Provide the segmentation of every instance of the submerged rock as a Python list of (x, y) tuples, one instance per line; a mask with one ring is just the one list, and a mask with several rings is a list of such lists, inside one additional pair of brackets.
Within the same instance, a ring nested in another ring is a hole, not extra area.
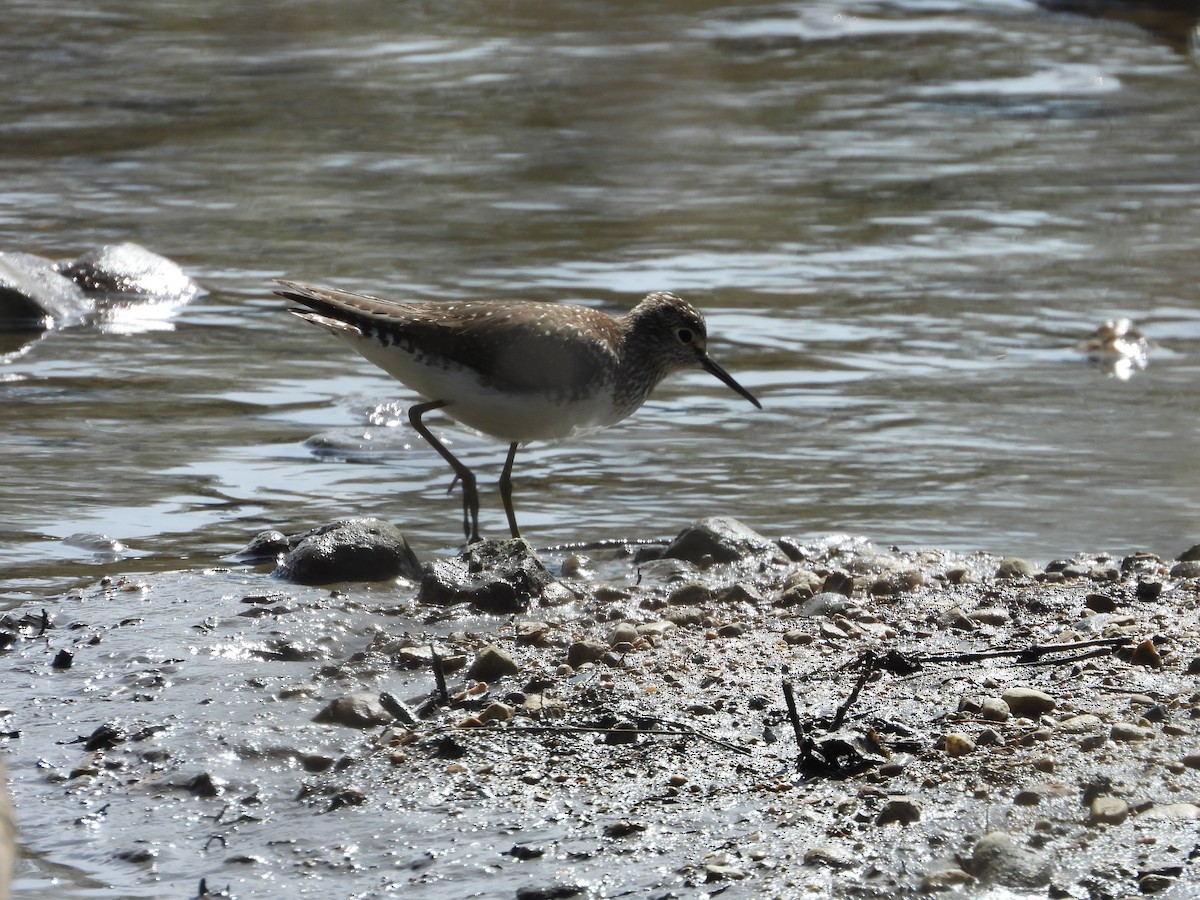
[(736, 519), (729, 517), (709, 517), (685, 527), (664, 552), (663, 557), (682, 560), (696, 564), (737, 562), (748, 557), (782, 554), (777, 545), (751, 529)]
[(337, 521), (313, 531), (299, 539), (272, 576), (302, 584), (318, 585), (350, 581), (382, 581), (402, 577), (415, 579), (421, 575), (420, 564), (404, 536), (395, 526), (375, 518), (357, 518)]
[(74, 324), (143, 306), (168, 307), (185, 303), (198, 293), (198, 287), (176, 263), (137, 244), (126, 242), (101, 247), (70, 261), (57, 262), (29, 253), (0, 253), (0, 331), (42, 331), (52, 327)]
[(534, 601), (548, 606), (569, 602), (575, 595), (550, 573), (526, 542), (520, 539), (504, 541), (481, 541), (473, 544), (455, 557), (436, 561), (425, 568), (417, 600), (421, 603), (445, 606), (467, 602), (479, 612), (504, 614), (524, 611)]
[(135, 243), (124, 242), (101, 247), (57, 268), (61, 275), (91, 294), (103, 294), (108, 302), (133, 299), (143, 302), (184, 302), (196, 294), (197, 288), (178, 264)]
[(0, 327), (6, 330), (43, 330), (52, 325), (78, 321), (94, 309), (95, 301), (81, 287), (59, 273), (54, 262), (48, 259), (28, 253), (0, 253)]

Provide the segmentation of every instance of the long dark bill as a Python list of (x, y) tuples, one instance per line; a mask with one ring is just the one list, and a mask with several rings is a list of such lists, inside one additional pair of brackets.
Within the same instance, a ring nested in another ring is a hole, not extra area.
[(699, 357), (699, 364), (707, 371), (716, 377), (737, 393), (749, 401), (757, 408), (762, 409), (761, 403), (746, 389), (706, 354)]

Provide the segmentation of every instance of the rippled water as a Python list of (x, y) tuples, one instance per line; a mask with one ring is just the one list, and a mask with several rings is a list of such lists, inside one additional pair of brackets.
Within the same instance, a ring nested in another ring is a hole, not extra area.
[[(402, 524), (423, 554), (443, 552), (460, 540), (458, 500), (444, 495), (449, 473), (439, 457), (392, 420), (411, 395), (327, 336), (283, 314), (269, 282), (280, 275), (406, 298), (519, 297), (569, 299), (619, 312), (652, 288), (683, 292), (709, 313), (714, 355), (764, 402), (759, 413), (703, 372), (671, 380), (632, 421), (589, 440), (521, 452), (516, 493), (521, 522), (536, 543), (671, 534), (698, 515), (732, 514), (767, 534), (859, 533), (881, 543), (987, 549), (1042, 558), (1087, 549), (1177, 551), (1197, 541), (1197, 393), (1200, 77), (1176, 47), (1132, 25), (1048, 12), (1029, 3), (826, 2), (757, 6), (676, 2), (649, 7), (558, 4), (324, 4), (298, 0), (274, 5), (104, 2), (77, 7), (20, 1), (10, 6), (0, 57), (8, 87), (0, 130), (0, 247), (66, 257), (107, 242), (135, 240), (180, 262), (208, 291), (170, 321), (145, 330), (61, 330), (0, 364), (2, 596), (45, 597), (106, 571), (180, 568), (232, 553), (260, 528), (303, 529), (338, 515), (375, 513)], [(1122, 382), (1069, 350), (1103, 319), (1128, 314), (1161, 346), (1146, 371)], [(505, 533), (494, 482), (504, 448), (447, 425), (444, 435), (482, 475), (485, 533)], [(329, 432), (375, 438), (357, 465), (310, 450), (305, 440)], [(105, 532), (130, 547), (118, 563), (61, 542), (76, 532)]]

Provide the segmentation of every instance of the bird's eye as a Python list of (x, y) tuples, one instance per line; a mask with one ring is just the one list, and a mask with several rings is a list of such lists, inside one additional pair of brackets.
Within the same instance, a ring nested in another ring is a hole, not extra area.
[(693, 338), (693, 333), (691, 329), (685, 328), (681, 328), (677, 330), (677, 337), (682, 344), (688, 344), (692, 342)]

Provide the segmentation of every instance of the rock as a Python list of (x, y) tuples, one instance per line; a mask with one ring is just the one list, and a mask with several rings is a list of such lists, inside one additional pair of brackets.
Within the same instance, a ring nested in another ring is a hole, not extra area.
[(1093, 714), (1080, 714), (1062, 720), (1059, 724), (1059, 729), (1065, 733), (1078, 734), (1094, 732), (1103, 727), (1103, 721), (1097, 716)]
[(505, 541), (481, 541), (471, 545), (455, 557), (436, 561), (424, 570), (417, 602), (444, 606), (468, 602), (478, 612), (504, 614), (524, 611), (532, 601), (547, 605), (559, 605), (575, 598), (570, 589), (553, 577), (524, 540), (514, 539)]
[(747, 873), (741, 869), (734, 866), (719, 864), (706, 864), (704, 868), (706, 875), (706, 882), (711, 882), (733, 880), (740, 880), (747, 877)]
[(994, 607), (984, 607), (973, 610), (967, 614), (972, 621), (981, 624), (996, 626), (1000, 626), (1004, 625), (1008, 622), (1010, 617), (1008, 611), (1002, 608)]
[(988, 833), (978, 841), (972, 851), (971, 868), (977, 878), (1011, 888), (1033, 889), (1046, 886), (1052, 878), (1052, 866), (1049, 858), (1044, 854), (1021, 845), (1007, 832), (998, 831)]
[(1001, 559), (994, 577), (1001, 579), (1014, 579), (1031, 577), (1037, 573), (1037, 568), (1030, 561), (1017, 557), (1005, 557)]
[(1111, 825), (1118, 825), (1124, 822), (1129, 814), (1129, 807), (1127, 802), (1120, 798), (1104, 795), (1095, 797), (1090, 803), (1088, 825), (1094, 825), (1104, 824)]
[(282, 532), (275, 530), (261, 532), (255, 536), (247, 546), (233, 556), (235, 560), (249, 564), (277, 561), (289, 551), (294, 544)]
[(6, 331), (41, 330), (54, 326), (78, 322), (94, 309), (95, 301), (83, 289), (58, 272), (53, 261), (29, 253), (0, 253), (0, 328)]
[(574, 642), (568, 649), (567, 662), (572, 668), (577, 669), (584, 664), (597, 661), (603, 657), (609, 648), (607, 644), (599, 641), (582, 640)]
[(664, 557), (683, 560), (699, 565), (711, 563), (730, 563), (754, 556), (774, 556), (782, 553), (776, 545), (735, 519), (728, 517), (710, 517), (685, 527), (664, 552)]
[(1008, 721), (1011, 717), (1011, 710), (1008, 704), (1002, 699), (993, 697), (989, 697), (982, 700), (981, 714), (986, 721), (1001, 722)]
[(479, 714), (480, 720), (485, 723), (491, 721), (504, 722), (512, 719), (515, 714), (515, 708), (506, 704), (498, 701), (492, 703)]
[(921, 879), (921, 891), (931, 893), (936, 892), (951, 891), (955, 888), (973, 884), (976, 879), (971, 875), (962, 869), (954, 867), (927, 872)]
[(1042, 691), (1030, 688), (1018, 688), (1009, 689), (1004, 691), (1001, 698), (1008, 706), (1013, 716), (1034, 719), (1053, 710), (1057, 704), (1054, 698)]
[(1162, 659), (1153, 641), (1149, 640), (1144, 640), (1137, 645), (1132, 654), (1129, 661), (1134, 665), (1141, 665), (1151, 668), (1161, 668), (1163, 664)]
[(393, 721), (393, 716), (387, 712), (377, 696), (370, 693), (363, 692), (350, 694), (333, 700), (314, 716), (313, 721), (322, 724), (330, 724), (363, 729), (387, 724)]
[(384, 581), (400, 577), (415, 578), (420, 576), (420, 566), (404, 535), (392, 525), (376, 518), (357, 518), (336, 521), (302, 536), (271, 576), (302, 584), (317, 585), (354, 581)]
[(881, 826), (893, 823), (897, 823), (906, 825), (915, 823), (920, 820), (920, 808), (911, 797), (892, 797), (884, 805), (876, 819), (876, 824)]
[(851, 869), (859, 862), (854, 856), (836, 847), (818, 846), (807, 849), (803, 857), (803, 864), (811, 866), (822, 866), (833, 869)]
[(633, 623), (623, 622), (614, 627), (608, 636), (608, 642), (610, 647), (615, 647), (620, 644), (636, 644), (640, 636), (636, 627)]
[(973, 752), (976, 748), (976, 744), (968, 736), (958, 733), (951, 733), (945, 736), (944, 743), (944, 750), (948, 756), (955, 757), (963, 756)]
[(1131, 723), (1120, 722), (1113, 725), (1109, 737), (1116, 742), (1135, 742), (1148, 740), (1154, 737), (1154, 733), (1152, 729), (1135, 725)]
[(139, 299), (157, 303), (186, 301), (196, 294), (197, 288), (176, 263), (135, 243), (125, 242), (106, 246), (83, 255), (71, 262), (58, 267), (59, 272), (89, 293), (104, 292), (111, 300), (113, 295), (132, 295)]
[(709, 605), (712, 600), (712, 591), (708, 585), (699, 581), (692, 581), (681, 585), (672, 591), (667, 598), (668, 604), (674, 606), (702, 606)]
[(1200, 561), (1200, 544), (1197, 544), (1182, 552), (1177, 558), (1177, 560), (1183, 562)]
[(833, 592), (823, 591), (814, 595), (802, 604), (798, 610), (799, 614), (807, 617), (824, 616), (830, 616), (838, 614), (844, 614), (852, 608), (852, 603), (844, 594)]
[(1186, 561), (1178, 563), (1170, 569), (1169, 574), (1171, 578), (1182, 579), (1189, 579), (1200, 578), (1200, 561)]
[(468, 676), (479, 681), (490, 682), (496, 681), (506, 676), (512, 676), (519, 673), (519, 667), (506, 651), (494, 645), (487, 645), (479, 650), (467, 673)]

